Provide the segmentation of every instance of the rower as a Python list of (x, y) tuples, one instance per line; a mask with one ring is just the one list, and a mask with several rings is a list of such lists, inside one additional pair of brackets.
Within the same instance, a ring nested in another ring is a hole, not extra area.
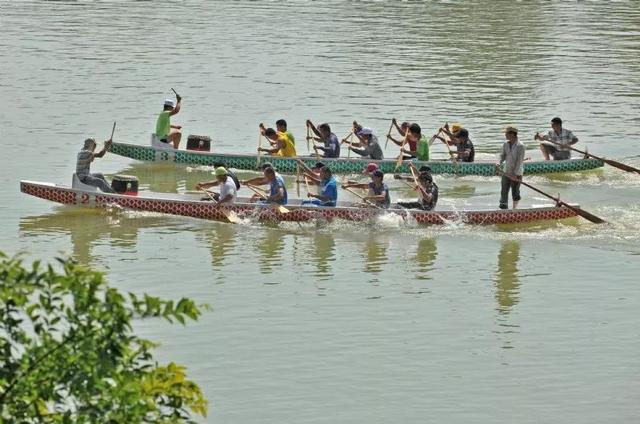
[(513, 209), (516, 209), (521, 198), (520, 193), (520, 182), (522, 178), (524, 167), (525, 146), (518, 141), (518, 129), (514, 126), (507, 126), (504, 130), (506, 141), (503, 145), (497, 166), (501, 167), (504, 162), (503, 174), (501, 181), (501, 195), (499, 205), (500, 209), (508, 209), (508, 194), (511, 189), (513, 204)]
[[(229, 175), (228, 171), (223, 167), (217, 167), (214, 172), (216, 179), (217, 185), (220, 185), (220, 193), (212, 193), (212, 197), (219, 204), (233, 204), (237, 197), (237, 189), (236, 184), (234, 181)], [(206, 197), (201, 200), (207, 200), (210, 198)], [(199, 185), (203, 191), (205, 187)], [(205, 186), (209, 187), (210, 185)]]
[[(534, 140), (544, 141), (539, 146), (546, 161), (550, 160), (550, 156), (555, 160), (566, 160), (571, 158), (571, 150), (567, 147), (578, 143), (578, 138), (569, 130), (562, 127), (562, 119), (558, 117), (554, 117), (551, 121), (551, 130), (546, 134), (541, 136), (538, 132), (534, 135)], [(564, 147), (557, 146), (551, 143), (543, 143), (545, 141), (560, 144)]]
[(366, 127), (361, 127), (358, 123), (354, 121), (354, 133), (359, 141), (358, 143), (348, 142), (349, 146), (349, 149), (360, 156), (368, 157), (375, 160), (379, 160), (383, 159), (383, 154), (382, 149), (379, 144), (378, 138), (373, 133), (371, 129)]
[[(386, 137), (390, 140), (395, 144), (399, 146), (403, 146), (403, 141), (410, 124), (409, 122), (402, 122), (399, 126), (396, 119), (392, 117), (392, 126), (396, 128), (397, 132), (404, 138), (400, 140), (393, 138), (390, 134)], [(408, 139), (407, 140), (411, 150), (415, 150), (416, 147), (414, 142)], [(403, 156), (403, 160), (408, 159), (413, 159), (414, 157)], [(412, 147), (412, 142), (414, 144)]]
[(283, 157), (293, 157), (297, 156), (295, 147), (292, 141), (286, 133), (282, 132), (277, 132), (272, 128), (264, 128), (263, 124), (260, 124), (260, 129), (264, 130), (264, 134), (271, 143), (272, 141), (272, 149), (259, 147), (258, 152), (262, 151), (272, 155), (275, 155)]
[(314, 142), (318, 141), (323, 143), (323, 146), (319, 146), (314, 144), (313, 149), (316, 150), (322, 150), (324, 158), (338, 158), (340, 155), (340, 144), (336, 135), (332, 133), (329, 124), (325, 123), (321, 124), (316, 128), (310, 120), (306, 120), (306, 126), (317, 136), (311, 138)]
[[(269, 194), (266, 200), (259, 202), (262, 203), (275, 203), (283, 205), (287, 204), (288, 196), (284, 180), (280, 174), (276, 172), (274, 168), (270, 166), (264, 166), (268, 164), (264, 164), (263, 167), (264, 176), (242, 181), (242, 185), (269, 185)], [(255, 195), (251, 197), (251, 201), (257, 201), (259, 196)]]
[(178, 149), (181, 139), (181, 126), (172, 124), (170, 122), (170, 117), (177, 114), (181, 108), (181, 96), (176, 94), (177, 104), (170, 98), (165, 99), (163, 111), (158, 116), (156, 124), (156, 135), (161, 142), (166, 143), (172, 142), (174, 148)]
[[(421, 161), (429, 161), (429, 140), (423, 136), (422, 137), (421, 128), (417, 123), (411, 123), (408, 127), (404, 135), (410, 148), (401, 148), (401, 154), (407, 154), (403, 156), (403, 160), (416, 158)], [(392, 141), (402, 147), (403, 142), (399, 142), (391, 137)]]
[(276, 121), (276, 131), (279, 133), (284, 133), (291, 141), (294, 146), (295, 146), (295, 138), (291, 132), (287, 130), (287, 123), (284, 119), (280, 119)]
[(105, 141), (103, 148), (100, 152), (94, 153), (97, 145), (95, 139), (89, 138), (84, 141), (83, 149), (77, 154), (76, 177), (84, 184), (95, 187), (106, 193), (114, 193), (114, 191), (111, 187), (102, 173), (90, 173), (90, 166), (95, 158), (102, 158), (112, 145), (112, 140), (110, 139)]
[(469, 137), (469, 133), (467, 129), (462, 128), (452, 134), (452, 140), (456, 147), (456, 153), (457, 159), (461, 162), (473, 162), (475, 157), (475, 149), (473, 144)]
[(310, 200), (304, 200), (301, 205), (309, 205), (335, 207), (337, 202), (338, 193), (337, 186), (337, 182), (329, 167), (320, 162), (316, 164), (314, 168), (319, 168), (320, 173), (319, 177), (315, 170), (308, 168), (301, 160), (297, 160), (303, 170), (303, 174), (309, 183), (320, 186), (319, 194), (308, 192), (307, 196), (314, 199)]
[(418, 186), (413, 188), (418, 191), (420, 198), (415, 201), (397, 201), (398, 206), (408, 209), (418, 209), (428, 211), (434, 209), (437, 203), (439, 191), (438, 186), (433, 181), (430, 168), (427, 166), (423, 166), (418, 171), (413, 163), (409, 163), (409, 165), (417, 175)]
[[(227, 168), (224, 162), (216, 162), (212, 165), (214, 166), (214, 170), (213, 174), (215, 175), (215, 170), (218, 168), (224, 168), (228, 177), (232, 179), (237, 190), (239, 190), (241, 186), (239, 180), (235, 174)], [(219, 185), (220, 182), (217, 178), (214, 180), (202, 182), (197, 183), (195, 187), (196, 190), (201, 190)]]
[(363, 197), (364, 201), (369, 201), (382, 208), (388, 208), (391, 204), (388, 186), (383, 182), (384, 174), (380, 169), (371, 172), (371, 182), (367, 183), (357, 183), (349, 182), (342, 187), (345, 188), (352, 188), (350, 187), (368, 189), (369, 191), (368, 195)]

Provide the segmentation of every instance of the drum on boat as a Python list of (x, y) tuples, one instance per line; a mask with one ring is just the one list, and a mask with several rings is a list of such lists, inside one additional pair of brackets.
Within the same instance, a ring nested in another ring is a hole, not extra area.
[(115, 175), (112, 179), (111, 187), (116, 193), (121, 194), (130, 195), (134, 195), (134, 196), (138, 194), (138, 178), (134, 176), (126, 175)]
[(195, 135), (188, 135), (186, 150), (204, 151), (209, 152), (211, 145), (211, 138), (207, 136)]

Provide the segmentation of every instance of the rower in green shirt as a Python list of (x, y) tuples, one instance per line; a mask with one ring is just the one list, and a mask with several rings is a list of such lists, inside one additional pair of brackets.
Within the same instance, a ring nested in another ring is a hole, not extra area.
[[(417, 123), (413, 123), (408, 127), (407, 144), (410, 146), (409, 149), (404, 148), (400, 151), (418, 159), (416, 160), (423, 161), (429, 161), (429, 141), (426, 137), (422, 136), (420, 127)], [(415, 150), (411, 150), (411, 146), (416, 145)]]

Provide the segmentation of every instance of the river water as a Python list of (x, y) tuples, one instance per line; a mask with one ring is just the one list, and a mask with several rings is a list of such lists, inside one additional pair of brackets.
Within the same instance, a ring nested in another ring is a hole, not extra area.
[[(9, 254), (22, 251), (47, 260), (64, 253), (106, 272), (110, 281), (121, 289), (170, 297), (188, 296), (213, 307), (199, 322), (183, 328), (154, 321), (138, 322), (138, 332), (162, 343), (157, 357), (185, 364), (210, 401), (209, 422), (232, 423), (294, 422), (303, 423), (636, 422), (640, 420), (640, 284), (640, 177), (608, 167), (587, 173), (530, 177), (528, 181), (610, 221), (601, 227), (582, 220), (504, 227), (471, 227), (455, 222), (441, 228), (412, 226), (384, 217), (372, 224), (267, 225), (251, 223), (237, 226), (176, 217), (114, 210), (94, 211), (62, 207), (19, 193), (19, 179), (69, 183), (77, 152), (85, 137), (107, 138), (114, 120), (118, 122), (115, 141), (147, 144), (163, 99), (174, 86), (184, 97), (183, 110), (174, 120), (183, 124), (185, 134), (211, 134), (216, 151), (252, 152), (256, 147), (258, 123), (286, 118), (304, 153), (304, 120), (328, 121), (341, 138), (355, 119), (385, 135), (391, 117), (419, 122), (429, 134), (444, 122), (463, 122), (477, 145), (479, 159), (494, 159), (501, 146), (503, 124), (516, 124), (533, 160), (541, 157), (531, 137), (558, 114), (591, 152), (640, 166), (637, 144), (640, 131), (640, 8), (638, 2), (495, 2), (487, 0), (448, 2), (297, 1), (45, 2), (1, 0), (0, 81), (3, 153), (0, 171), (0, 247)], [(210, 177), (210, 168), (154, 167), (109, 154), (92, 165), (95, 172), (137, 174), (144, 189), (179, 193)], [(443, 205), (497, 207), (499, 179), (483, 177), (438, 177)], [(523, 204), (546, 203), (538, 194), (523, 188)], [(444, 146), (434, 145), (433, 156), (446, 157)], [(392, 197), (408, 194), (392, 182)]]

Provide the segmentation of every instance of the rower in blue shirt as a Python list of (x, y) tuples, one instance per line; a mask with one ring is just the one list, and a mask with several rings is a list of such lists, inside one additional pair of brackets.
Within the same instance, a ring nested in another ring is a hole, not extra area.
[[(316, 163), (312, 169), (308, 168), (302, 161), (298, 161), (301, 165), (304, 175), (309, 183), (317, 185), (320, 187), (319, 194), (314, 194), (308, 191), (307, 196), (313, 199), (303, 201), (301, 205), (309, 205), (335, 207), (336, 205), (338, 193), (337, 186), (337, 182), (330, 169), (321, 162)], [(319, 176), (314, 170), (317, 170), (318, 168), (320, 172)]]

